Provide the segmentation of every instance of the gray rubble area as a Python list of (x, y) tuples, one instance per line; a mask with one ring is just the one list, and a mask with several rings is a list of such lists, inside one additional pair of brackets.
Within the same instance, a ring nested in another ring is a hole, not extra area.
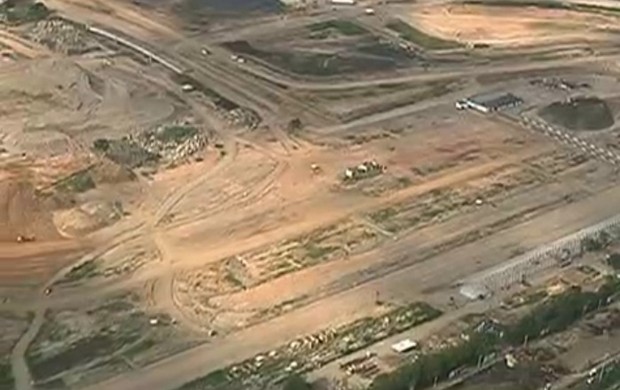
[(162, 140), (159, 136), (157, 132), (163, 130), (160, 128), (154, 132), (150, 131), (142, 133), (135, 139), (144, 149), (153, 154), (160, 156), (160, 160), (166, 164), (178, 164), (188, 160), (192, 156), (201, 150), (205, 148), (208, 143), (208, 137), (202, 132), (198, 131), (194, 134), (184, 139), (166, 140)]
[(248, 128), (251, 130), (257, 128), (261, 121), (260, 116), (255, 112), (253, 110), (241, 107), (239, 107), (225, 112), (225, 116), (228, 121), (234, 125)]
[(85, 29), (61, 19), (49, 19), (37, 22), (25, 35), (33, 41), (44, 45), (55, 51), (65, 54), (80, 54), (103, 49), (99, 42), (88, 35)]

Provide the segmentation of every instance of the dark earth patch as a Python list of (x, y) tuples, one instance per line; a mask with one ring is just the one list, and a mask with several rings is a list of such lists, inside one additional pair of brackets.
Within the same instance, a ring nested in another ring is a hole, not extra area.
[(611, 109), (605, 101), (595, 97), (582, 97), (561, 102), (556, 102), (542, 109), (539, 114), (544, 119), (553, 124), (561, 126), (571, 130), (599, 130), (607, 128), (614, 124), (614, 118)]

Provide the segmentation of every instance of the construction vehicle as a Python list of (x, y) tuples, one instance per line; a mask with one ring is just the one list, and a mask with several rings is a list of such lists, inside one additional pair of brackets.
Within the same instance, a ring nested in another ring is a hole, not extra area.
[(34, 242), (36, 239), (37, 238), (33, 235), (18, 235), (16, 239), (16, 242), (19, 243)]

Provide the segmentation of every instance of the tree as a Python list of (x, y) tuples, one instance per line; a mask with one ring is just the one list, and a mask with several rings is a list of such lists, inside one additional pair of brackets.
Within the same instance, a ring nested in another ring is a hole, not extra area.
[(98, 139), (94, 141), (93, 146), (96, 150), (104, 152), (108, 151), (108, 150), (110, 146), (110, 142), (106, 139)]
[(290, 120), (288, 124), (288, 131), (292, 133), (296, 132), (302, 129), (303, 125), (302, 121), (298, 118), (293, 118), (295, 119)]
[(620, 253), (612, 253), (607, 257), (607, 261), (610, 266), (616, 270), (619, 270), (620, 268)]
[(282, 390), (311, 390), (312, 388), (311, 384), (307, 382), (304, 378), (297, 374), (293, 374), (286, 379), (283, 386)]

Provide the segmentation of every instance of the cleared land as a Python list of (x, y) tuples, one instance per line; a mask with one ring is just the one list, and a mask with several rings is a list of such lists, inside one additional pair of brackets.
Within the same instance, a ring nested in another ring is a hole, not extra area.
[(586, 33), (589, 39), (605, 39), (604, 30), (598, 33), (596, 28), (611, 25), (616, 20), (614, 15), (601, 15), (596, 13), (580, 12), (566, 9), (540, 8), (505, 5), (499, 6), (487, 5), (483, 4), (453, 4), (425, 7), (421, 11), (411, 10), (408, 22), (425, 33), (446, 39), (466, 43), (478, 43), (501, 46), (525, 46), (533, 44), (547, 44), (581, 39)]
[[(4, 9), (0, 70), (0, 260), (0, 319), (7, 334), (0, 341), (0, 380), (13, 381), (19, 390), (36, 387), (132, 390), (139, 388), (211, 388), (275, 389), (288, 373), (320, 372), (337, 379), (346, 365), (363, 384), (404, 362), (385, 351), (400, 338), (425, 335), (423, 354), (453, 342), (475, 321), (460, 318), (473, 313), (479, 320), (495, 301), (469, 302), (458, 294), (458, 283), (514, 257), (615, 215), (620, 200), (614, 153), (620, 146), (614, 125), (619, 110), (613, 41), (607, 41), (607, 28), (616, 22), (614, 14), (571, 8), (500, 7), (477, 4), (386, 4), (368, 16), (359, 7), (284, 9), (257, 2), (242, 10), (234, 3), (155, 2), (49, 0), (53, 15), (38, 8)], [(468, 96), (503, 91), (522, 96), (525, 104), (488, 115), (454, 108), (454, 102)], [(573, 133), (592, 145), (562, 141), (562, 136), (523, 127), (521, 117), (538, 115), (559, 127), (601, 128), (605, 131)], [(522, 286), (511, 307), (516, 311), (549, 297)], [(565, 99), (588, 95), (601, 99), (567, 111)], [(356, 367), (367, 350), (377, 351), (377, 366)], [(592, 275), (605, 274), (606, 266), (585, 255)], [(494, 74), (495, 64), (511, 65), (512, 74)], [(81, 22), (112, 32), (103, 38)], [(540, 371), (531, 370), (532, 384), (540, 385)], [(573, 276), (580, 284), (596, 278)], [(543, 272), (558, 275), (559, 266)]]

